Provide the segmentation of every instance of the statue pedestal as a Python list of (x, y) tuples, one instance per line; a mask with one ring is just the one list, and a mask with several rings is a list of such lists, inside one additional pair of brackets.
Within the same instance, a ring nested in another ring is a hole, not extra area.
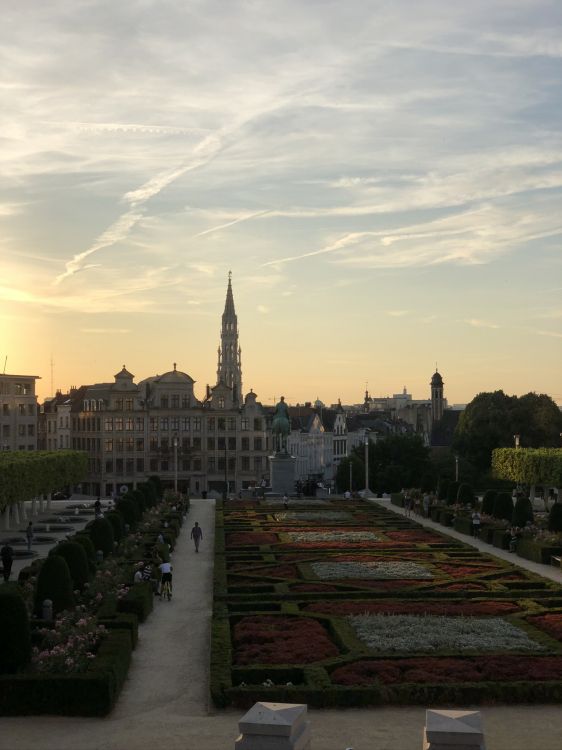
[(281, 495), (287, 494), (289, 496), (295, 494), (295, 480), (296, 458), (287, 453), (277, 453), (270, 457), (271, 477), (271, 488), (273, 493)]

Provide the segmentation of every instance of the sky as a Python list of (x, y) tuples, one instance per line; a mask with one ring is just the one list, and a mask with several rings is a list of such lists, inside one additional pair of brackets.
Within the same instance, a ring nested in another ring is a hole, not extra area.
[(7, 373), (37, 374), (40, 398), (68, 386), (111, 381), (124, 363), (137, 380), (172, 369), (174, 363), (196, 380), (196, 395), (216, 382), (217, 350), (229, 269), (239, 323), (244, 386), (266, 404), (284, 394), (288, 401), (361, 402), (366, 386), (375, 397), (401, 392), (404, 385), (415, 398), (428, 398), (430, 377), (438, 365), (449, 403), (467, 403), (480, 391), (546, 392), (562, 404), (562, 4), (557, 0), (386, 1), (276, 0), (24, 0), (3, 5), (0, 32), (0, 365)]

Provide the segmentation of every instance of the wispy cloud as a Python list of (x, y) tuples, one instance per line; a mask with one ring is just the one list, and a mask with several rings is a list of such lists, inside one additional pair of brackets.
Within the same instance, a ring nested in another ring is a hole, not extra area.
[(473, 318), (463, 321), (470, 326), (478, 328), (495, 329), (500, 329), (501, 325), (487, 321), (479, 319)]
[(403, 317), (409, 314), (409, 310), (388, 310), (384, 313), (388, 316), (393, 317)]
[(108, 328), (82, 328), (80, 332), (87, 334), (126, 334), (130, 333), (130, 329)]

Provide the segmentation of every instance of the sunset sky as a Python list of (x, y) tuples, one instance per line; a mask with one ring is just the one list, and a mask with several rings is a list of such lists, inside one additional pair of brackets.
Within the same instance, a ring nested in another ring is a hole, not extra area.
[(124, 365), (139, 379), (177, 367), (196, 379), (196, 394), (215, 381), (220, 323), (230, 269), (238, 317), (245, 391), (252, 387), (265, 404), (284, 393), (288, 401), (360, 402), (367, 382), (372, 395), (388, 395), (406, 388), (418, 399), (429, 396), (429, 382), (437, 361), (449, 402), (467, 402), (478, 392), (503, 388), (507, 393), (546, 392), (562, 404), (562, 4), (559, 0), (386, 1), (274, 0), (22, 0), (3, 4), (0, 43), (0, 365), (6, 372), (39, 375), (39, 395), (45, 398), (54, 389), (108, 380)]

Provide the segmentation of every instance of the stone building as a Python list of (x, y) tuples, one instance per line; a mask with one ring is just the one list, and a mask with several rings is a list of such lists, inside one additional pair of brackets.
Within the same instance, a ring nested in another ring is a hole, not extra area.
[(0, 446), (2, 450), (21, 451), (33, 450), (37, 449), (37, 422), (38, 416), (37, 397), (35, 391), (35, 381), (40, 377), (35, 375), (20, 375), (0, 374)]
[(189, 374), (178, 369), (175, 362), (171, 371), (137, 381), (124, 365), (111, 382), (82, 386), (45, 402), (42, 417), (46, 447), (66, 447), (65, 423), (69, 415), (69, 442), (71, 448), (89, 453), (89, 473), (82, 485), (83, 492), (108, 496), (125, 485), (132, 488), (152, 474), (159, 474), (165, 485), (196, 494), (204, 492), (234, 492), (260, 484), (269, 473), (268, 458), (270, 446), (265, 412), (252, 390), (243, 397), (242, 386), (241, 355), (231, 279), (229, 275), (218, 356), (217, 381), (213, 387), (207, 386), (204, 398), (198, 399), (194, 391), (195, 382)]

